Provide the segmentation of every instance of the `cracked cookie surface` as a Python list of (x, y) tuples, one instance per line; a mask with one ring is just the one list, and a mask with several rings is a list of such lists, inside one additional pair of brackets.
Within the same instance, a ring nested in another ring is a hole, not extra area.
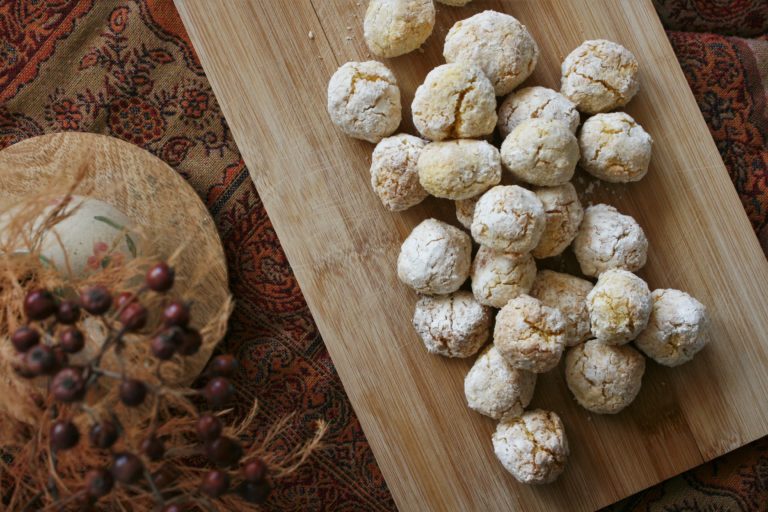
[(575, 134), (580, 122), (580, 116), (575, 104), (556, 91), (540, 86), (533, 86), (524, 88), (514, 92), (506, 97), (499, 107), (497, 126), (502, 139), (506, 138), (512, 130), (522, 122), (529, 119), (542, 119), (556, 121), (561, 121), (567, 124), (570, 130)]
[(691, 360), (709, 341), (708, 330), (708, 319), (705, 306), (687, 293), (673, 289), (656, 289), (651, 294), (653, 304), (648, 324), (635, 341), (636, 346), (649, 357), (658, 363), (667, 366), (677, 366)]
[(487, 141), (459, 139), (448, 141), (432, 142), (423, 149), (418, 160), (418, 177), (423, 188), (433, 196), (451, 199), (466, 199), (479, 195), (501, 181), (501, 163), (499, 151)]
[(426, 77), (424, 82), (416, 90), (412, 106), (413, 121), (416, 128), (424, 137), (436, 141), (452, 138), (475, 138), (490, 134), (493, 130), (497, 122), (496, 103), (493, 87), (480, 68), (466, 63), (448, 63), (432, 69)]
[(420, 293), (441, 295), (451, 293), (457, 290), (467, 278), (470, 270), (472, 245), (470, 237), (460, 229), (435, 219), (426, 219), (414, 228), (402, 244), (397, 263), (398, 276), (401, 281)]
[(565, 321), (559, 310), (545, 306), (540, 300), (526, 295), (521, 295), (509, 301), (497, 314), (493, 338), (494, 345), (509, 364), (516, 368), (541, 373), (549, 371), (556, 366), (560, 359), (565, 345)]
[(546, 306), (554, 308), (561, 312), (565, 321), (565, 346), (574, 346), (591, 337), (589, 313), (586, 304), (586, 299), (593, 286), (591, 282), (571, 275), (548, 270), (540, 270), (537, 275), (530, 291), (530, 295), (538, 299)]
[(419, 182), (417, 162), (422, 150), (427, 144), (425, 140), (406, 134), (399, 134), (381, 140), (374, 149), (370, 170), (372, 187), (386, 208), (392, 211), (401, 211), (411, 207), (423, 201), (428, 195)]
[(639, 181), (647, 174), (652, 152), (652, 138), (631, 116), (622, 112), (597, 114), (585, 121), (580, 132), (578, 141), (581, 153), (580, 166), (594, 176), (608, 182), (623, 183)]
[(526, 484), (541, 484), (553, 482), (563, 471), (569, 455), (569, 447), (563, 423), (556, 413), (539, 409), (526, 412), (520, 417), (503, 420), (498, 424), (492, 439), (495, 454), (504, 467), (519, 481)]
[(417, 302), (413, 318), (413, 325), (429, 352), (449, 357), (465, 358), (475, 354), (490, 338), (491, 310), (477, 302), (469, 291), (459, 291), (452, 294), (443, 296), (422, 296)]
[(501, 156), (504, 168), (520, 181), (539, 186), (557, 186), (567, 183), (573, 176), (579, 157), (579, 146), (576, 138), (567, 125), (561, 121), (534, 118), (523, 121), (507, 136), (501, 146)]
[(556, 256), (562, 253), (571, 243), (577, 234), (584, 215), (583, 209), (574, 186), (570, 182), (560, 186), (535, 189), (534, 192), (543, 204), (545, 215), (545, 227), (539, 242), (532, 252), (534, 257), (540, 259)]
[(478, 66), (485, 74), (493, 85), (496, 97), (506, 95), (525, 80), (533, 71), (537, 63), (539, 52), (538, 46), (526, 27), (515, 18), (509, 15), (494, 11), (486, 10), (469, 18), (456, 22), (446, 35), (443, 53), (446, 62), (467, 62)]
[(528, 253), (506, 253), (497, 251), (481, 245), (473, 262), (471, 274), (472, 290), (475, 297), (481, 304), (498, 308), (502, 308), (510, 300), (522, 294), (528, 293), (536, 277), (536, 265), (532, 256)]
[(638, 78), (638, 61), (628, 49), (614, 42), (603, 40), (588, 40), (572, 51), (564, 60), (561, 67), (561, 93), (576, 104), (580, 111), (592, 114), (611, 110), (626, 105), (638, 91), (640, 86)]
[(545, 215), (542, 203), (534, 193), (519, 186), (495, 186), (481, 196), (476, 204), (471, 229), (472, 236), (479, 244), (487, 246), (499, 251), (523, 253), (533, 250), (539, 242), (545, 227)]
[(639, 393), (645, 368), (645, 359), (639, 352), (630, 346), (615, 346), (607, 345), (596, 340), (590, 340), (571, 349), (566, 354), (565, 363), (566, 381), (577, 402), (587, 410), (600, 414), (615, 414), (629, 405)]
[(621, 345), (633, 340), (641, 333), (648, 323), (652, 307), (651, 293), (645, 281), (629, 271), (618, 269), (611, 269), (601, 274), (592, 290), (588, 294), (586, 303), (589, 311), (592, 335), (600, 342), (612, 345)]
[(464, 391), (468, 406), (477, 412), (495, 419), (516, 417), (521, 416), (533, 397), (537, 377), (535, 373), (524, 370), (515, 369), (506, 362), (495, 347), (490, 346), (480, 354), (466, 376), (464, 383)]
[(606, 270), (618, 268), (635, 272), (646, 264), (648, 246), (648, 241), (643, 230), (634, 218), (620, 213), (614, 207), (604, 204), (596, 204), (585, 209), (583, 219), (573, 243), (573, 250), (582, 271), (585, 275), (595, 277)]
[(363, 23), (364, 37), (369, 49), (377, 56), (389, 58), (403, 55), (419, 48), (431, 34), (435, 23), (435, 8), (432, 0), (370, 0)]

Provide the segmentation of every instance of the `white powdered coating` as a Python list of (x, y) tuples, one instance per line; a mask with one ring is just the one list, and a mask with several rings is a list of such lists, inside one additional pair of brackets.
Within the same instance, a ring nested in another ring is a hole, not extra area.
[(560, 359), (565, 345), (565, 321), (562, 314), (556, 309), (545, 306), (541, 301), (527, 295), (521, 295), (509, 301), (497, 314), (493, 340), (494, 345), (509, 364), (516, 368), (541, 373), (548, 371), (555, 367)]
[(545, 213), (545, 227), (539, 243), (532, 251), (533, 257), (541, 259), (551, 257), (561, 254), (571, 243), (577, 234), (584, 215), (583, 209), (574, 186), (570, 182), (557, 187), (540, 188), (533, 191), (542, 202)]
[(525, 80), (533, 71), (537, 63), (539, 51), (537, 44), (525, 26), (512, 16), (491, 10), (487, 10), (469, 18), (456, 22), (446, 36), (443, 54), (447, 62), (455, 62), (462, 61), (479, 66), (492, 83), (496, 96), (506, 95)]
[(449, 138), (473, 138), (485, 136), (492, 132), (497, 121), (496, 102), (493, 87), (480, 68), (467, 63), (448, 63), (432, 69), (428, 74), (423, 84), (417, 88), (412, 105), (413, 122), (418, 131), (425, 137), (431, 140), (441, 140)]
[(590, 40), (584, 42), (567, 56), (561, 65), (561, 93), (575, 103), (580, 111), (588, 113), (605, 112), (626, 105), (638, 91), (640, 86), (638, 78), (638, 63), (634, 55), (626, 48), (616, 43), (605, 40)]
[(588, 339), (591, 335), (589, 313), (586, 303), (586, 299), (593, 286), (591, 282), (574, 276), (549, 270), (541, 270), (537, 275), (529, 294), (538, 299), (546, 306), (557, 309), (563, 314), (565, 322), (565, 340), (566, 346), (574, 346)]
[(586, 301), (590, 316), (591, 331), (594, 337), (600, 342), (611, 345), (621, 345), (635, 339), (646, 326), (648, 322), (652, 307), (651, 293), (644, 280), (628, 271), (619, 269), (611, 269), (601, 274), (597, 282), (588, 295)]
[(457, 220), (467, 229), (471, 229), (471, 225), (473, 220), (475, 207), (481, 196), (482, 195), (478, 195), (467, 199), (458, 200), (454, 201)]
[(471, 239), (466, 233), (455, 227), (435, 219), (427, 219), (417, 225), (402, 244), (397, 264), (398, 278), (418, 292), (426, 294), (447, 294), (456, 291), (468, 277), (471, 263)]
[(490, 338), (491, 310), (479, 304), (469, 291), (460, 291), (444, 296), (422, 296), (417, 302), (412, 324), (430, 353), (451, 357), (464, 358), (475, 354), (486, 342)]
[(432, 32), (435, 22), (435, 8), (432, 0), (370, 0), (365, 16), (363, 25), (365, 41), (372, 52), (377, 56), (389, 58), (394, 57), (408, 53), (420, 47), (426, 40)]
[(471, 2), (473, 0), (435, 0), (439, 3), (450, 6), (458, 6), (456, 7), (464, 6)]
[(382, 63), (374, 61), (348, 62), (340, 67), (331, 78), (328, 85), (328, 98), (327, 109), (332, 121), (346, 134), (352, 137), (376, 143), (396, 130), (401, 120), (400, 91), (393, 73)]
[(573, 243), (573, 249), (582, 271), (585, 275), (595, 277), (606, 270), (617, 268), (633, 271), (638, 270), (644, 266), (647, 257), (648, 241), (642, 228), (632, 217), (619, 213), (614, 207), (604, 204), (598, 204), (586, 208), (583, 219)]
[(456, 140), (429, 143), (422, 151), (418, 161), (418, 177), (423, 188), (433, 196), (451, 199), (466, 199), (479, 195), (501, 181), (501, 162), (499, 152), (494, 146), (485, 141), (461, 139)]
[(519, 417), (531, 401), (534, 391), (537, 377), (535, 373), (513, 368), (505, 361), (496, 348), (491, 345), (478, 357), (465, 378), (464, 385), (465, 396), (469, 407), (479, 413), (498, 420), (504, 418)]
[(539, 242), (545, 226), (545, 215), (543, 205), (534, 193), (519, 186), (497, 186), (492, 188), (481, 197), (476, 205), (471, 229), (472, 235), (478, 243), (500, 251), (524, 253), (533, 250)]
[(373, 152), (370, 170), (371, 174), (371, 183), (374, 191), (379, 197), (385, 207), (392, 211), (401, 211), (411, 207), (423, 201), (428, 195), (419, 182), (417, 163), (422, 150), (428, 144), (422, 139), (406, 134), (399, 134), (380, 140)]
[(482, 304), (500, 309), (510, 300), (520, 295), (528, 293), (536, 277), (536, 265), (532, 256), (528, 253), (507, 253), (496, 251), (482, 245), (476, 254), (471, 271), (472, 290), (476, 299)]
[(645, 368), (645, 358), (636, 350), (630, 346), (615, 346), (607, 345), (596, 340), (591, 340), (568, 351), (565, 358), (565, 372), (567, 385), (580, 405), (589, 411), (600, 414), (615, 414), (629, 405), (639, 393)]
[(580, 166), (593, 175), (608, 182), (621, 183), (640, 181), (647, 173), (651, 158), (652, 138), (631, 116), (622, 112), (597, 114), (586, 120), (580, 132), (578, 141), (581, 153)]
[(556, 413), (542, 410), (532, 410), (524, 413), (521, 417), (502, 420), (498, 425), (492, 439), (495, 455), (506, 469), (519, 481), (526, 484), (543, 484), (553, 482), (563, 471), (569, 455), (569, 446), (562, 421)]
[(649, 357), (660, 364), (668, 366), (677, 366), (691, 360), (709, 341), (708, 328), (708, 319), (705, 306), (687, 293), (673, 289), (656, 289), (651, 294), (653, 304), (647, 328), (635, 339), (636, 346)]
[(506, 138), (501, 146), (501, 157), (505, 168), (517, 179), (537, 186), (557, 186), (568, 182), (573, 176), (579, 157), (579, 149), (576, 137), (563, 122), (541, 119), (530, 119), (520, 123)]
[(580, 116), (575, 104), (554, 90), (539, 86), (533, 86), (521, 89), (507, 96), (500, 106), (498, 112), (498, 121), (497, 125), (500, 135), (504, 139), (522, 122), (529, 119), (541, 119), (565, 122), (574, 134), (580, 124)]

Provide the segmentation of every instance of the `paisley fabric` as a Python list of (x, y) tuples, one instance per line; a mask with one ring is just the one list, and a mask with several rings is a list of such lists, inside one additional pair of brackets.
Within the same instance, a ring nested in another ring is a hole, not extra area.
[[(277, 483), (266, 510), (341, 511), (395, 510), (395, 506), (259, 198), (171, 0), (0, 0), (0, 148), (41, 133), (69, 130), (104, 133), (135, 143), (166, 161), (195, 188), (215, 218), (227, 253), (231, 289), (237, 301), (224, 348), (240, 357), (245, 368), (237, 387), (244, 396), (260, 398), (260, 436), (275, 420), (294, 413), (278, 444), (289, 447), (308, 437), (315, 419), (326, 418), (331, 424), (323, 447), (295, 474)], [(768, 43), (764, 37), (750, 40), (720, 35), (669, 32), (670, 38), (761, 243), (768, 253), (766, 167)], [(768, 510), (768, 444), (764, 439), (618, 504), (612, 511), (701, 511)], [(724, 34), (757, 34), (766, 31), (766, 0), (655, 0), (668, 28), (717, 30)]]

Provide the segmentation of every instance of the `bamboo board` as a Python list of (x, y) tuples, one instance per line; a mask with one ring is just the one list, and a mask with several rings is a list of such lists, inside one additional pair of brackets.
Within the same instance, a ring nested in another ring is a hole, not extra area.
[(177, 5), (328, 348), (400, 510), (588, 510), (601, 507), (768, 433), (768, 265), (649, 0), (476, 0), (463, 9), (439, 5), (436, 30), (421, 52), (389, 60), (403, 93), (404, 129), (412, 132), (409, 107), (414, 91), (429, 70), (440, 63), (444, 35), (455, 21), (488, 8), (511, 13), (527, 25), (540, 45), (541, 57), (531, 82), (559, 89), (559, 65), (565, 55), (585, 39), (611, 38), (633, 50), (641, 63), (642, 90), (627, 109), (656, 139), (650, 174), (639, 183), (621, 187), (585, 187), (592, 192), (583, 200), (608, 202), (638, 219), (652, 244), (647, 265), (640, 273), (652, 287), (675, 287), (688, 291), (710, 307), (713, 343), (691, 363), (672, 371), (650, 363), (639, 398), (624, 413), (609, 417), (590, 414), (576, 406), (563, 382), (562, 369), (540, 378), (533, 405), (557, 411), (564, 419), (573, 454), (562, 479), (549, 486), (520, 486), (495, 460), (489, 438), (496, 424), (465, 408), (462, 379), (472, 361), (453, 361), (428, 355), (409, 324), (416, 295), (396, 279), (395, 264), (400, 244), (414, 225), (430, 215), (455, 222), (451, 204), (430, 200), (402, 214), (387, 213), (370, 189), (368, 170), (372, 145), (347, 138), (331, 124), (325, 110), (327, 80), (342, 62), (371, 58), (361, 35), (366, 2), (349, 0), (177, 0)]

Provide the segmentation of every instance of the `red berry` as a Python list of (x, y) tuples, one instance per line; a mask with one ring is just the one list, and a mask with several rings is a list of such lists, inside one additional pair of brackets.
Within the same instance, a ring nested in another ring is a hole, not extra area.
[(127, 305), (120, 314), (119, 319), (127, 331), (136, 331), (142, 329), (146, 325), (148, 317), (148, 311), (144, 306), (137, 302), (134, 302)]
[(242, 448), (239, 442), (228, 437), (220, 437), (206, 444), (206, 454), (209, 460), (215, 465), (222, 468), (231, 467), (237, 465), (242, 455)]
[(67, 325), (75, 324), (80, 319), (80, 306), (75, 302), (70, 300), (66, 300), (59, 303), (56, 313), (56, 318), (59, 323)]
[(201, 442), (208, 442), (217, 439), (222, 434), (222, 423), (216, 416), (206, 413), (199, 417), (196, 424), (196, 432)]
[(136, 300), (135, 295), (130, 292), (122, 292), (116, 296), (115, 301), (116, 309), (121, 310), (130, 303)]
[(218, 376), (231, 377), (235, 375), (239, 369), (239, 362), (235, 357), (229, 354), (215, 356), (209, 365), (209, 370), (212, 375)]
[(50, 430), (50, 437), (51, 445), (54, 450), (67, 450), (72, 448), (78, 444), (80, 437), (78, 429), (71, 421), (60, 420), (53, 423)]
[(74, 327), (67, 327), (59, 333), (59, 344), (62, 350), (67, 353), (76, 353), (82, 350), (85, 344), (85, 340), (82, 331)]
[(104, 469), (97, 469), (87, 472), (85, 479), (85, 488), (88, 495), (97, 499), (107, 495), (112, 489), (114, 485), (114, 480), (112, 474), (108, 471)]
[(246, 481), (257, 483), (264, 480), (268, 472), (268, 468), (265, 462), (262, 459), (258, 458), (247, 463), (243, 468), (243, 475)]
[(203, 391), (204, 396), (209, 405), (215, 408), (223, 408), (231, 401), (234, 395), (234, 388), (228, 379), (221, 377), (215, 377), (208, 382)]
[(27, 326), (23, 326), (15, 330), (11, 337), (12, 344), (17, 351), (22, 353), (26, 352), (31, 348), (38, 343), (40, 339), (40, 335), (38, 331)]
[(13, 367), (16, 373), (23, 378), (30, 379), (38, 376), (28, 368), (26, 361), (26, 355), (22, 353), (16, 355), (16, 361), (14, 361)]
[(127, 406), (134, 407), (142, 404), (147, 394), (147, 388), (144, 383), (136, 379), (125, 379), (120, 383), (119, 394), (120, 400)]
[(109, 420), (105, 420), (101, 422), (94, 424), (89, 431), (89, 440), (94, 447), (100, 449), (107, 449), (113, 446), (119, 438), (119, 431), (116, 424)]
[(150, 348), (154, 356), (161, 360), (168, 360), (173, 356), (177, 348), (177, 335), (175, 330), (170, 329), (166, 329), (152, 338), (150, 341)]
[(186, 327), (190, 320), (190, 308), (185, 304), (178, 301), (173, 301), (163, 310), (163, 319), (164, 325), (169, 327), (171, 326)]
[(46, 345), (38, 344), (26, 351), (25, 358), (25, 365), (28, 370), (35, 375), (50, 375), (57, 369), (58, 363), (56, 356), (51, 348)]
[(23, 307), (26, 316), (31, 320), (43, 320), (53, 315), (56, 311), (56, 302), (54, 297), (49, 291), (42, 289), (37, 289), (29, 292), (25, 297)]
[(155, 461), (159, 460), (165, 455), (165, 449), (164, 442), (153, 433), (141, 442), (140, 448), (142, 453), (144, 453), (150, 460)]
[(193, 355), (198, 352), (202, 344), (202, 338), (199, 332), (193, 328), (185, 328), (180, 333), (180, 339), (178, 348), (178, 352), (182, 355), (187, 356)]
[(137, 482), (143, 474), (144, 468), (141, 459), (132, 453), (123, 452), (115, 455), (113, 460), (112, 473), (115, 479), (122, 483), (129, 484)]
[(257, 483), (251, 482), (242, 482), (237, 490), (239, 495), (246, 501), (250, 503), (259, 504), (265, 503), (271, 491), (271, 487), (269, 483), (265, 481), (262, 481)]
[(211, 497), (216, 498), (221, 496), (226, 493), (230, 485), (230, 478), (226, 472), (217, 470), (214, 470), (207, 473), (204, 477), (201, 486), (201, 491)]
[(160, 468), (152, 474), (153, 481), (158, 488), (162, 489), (169, 486), (177, 480), (179, 475), (178, 471), (171, 465), (163, 464)]
[(50, 386), (51, 393), (56, 400), (66, 403), (74, 402), (82, 399), (86, 391), (85, 381), (81, 370), (73, 367), (69, 367), (61, 370), (53, 377)]
[(145, 280), (148, 287), (152, 290), (158, 292), (163, 292), (167, 291), (173, 287), (175, 274), (174, 269), (164, 262), (160, 262), (151, 267), (146, 273)]
[(83, 309), (94, 315), (101, 315), (105, 313), (110, 309), (112, 302), (112, 297), (108, 290), (104, 286), (96, 285), (88, 288), (81, 293), (80, 299), (80, 303)]

